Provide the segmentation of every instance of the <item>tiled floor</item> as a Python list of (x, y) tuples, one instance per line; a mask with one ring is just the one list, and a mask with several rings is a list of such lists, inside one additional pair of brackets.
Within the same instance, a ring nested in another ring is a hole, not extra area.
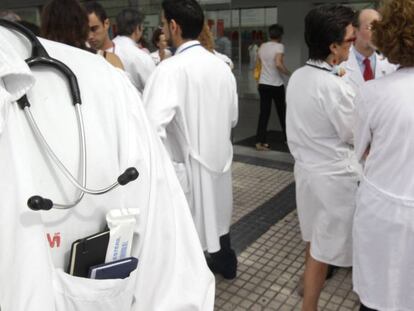
[(239, 162), (234, 162), (232, 167), (233, 175), (233, 184), (234, 210), (232, 220), (233, 224), (249, 213), (273, 197), (288, 185), (293, 182), (293, 172), (285, 171), (247, 164)]
[[(216, 311), (232, 310), (239, 311), (243, 310), (256, 311), (279, 310), (283, 311), (292, 310), (300, 310), (301, 300), (296, 291), (298, 281), (304, 269), (304, 255), (305, 245), (301, 240), (298, 221), (296, 212), (294, 211), (272, 226), (256, 240), (238, 254), (239, 263), (238, 276), (235, 280), (229, 281), (217, 276), (216, 281)], [(237, 162), (233, 166), (234, 197), (235, 209), (233, 221), (236, 222), (259, 207), (273, 197), (287, 191), (285, 187), (293, 182), (292, 172)], [(351, 275), (351, 269), (340, 269), (326, 285), (321, 295), (320, 306), (320, 311), (347, 311), (356, 310), (359, 304), (357, 296), (352, 292)]]

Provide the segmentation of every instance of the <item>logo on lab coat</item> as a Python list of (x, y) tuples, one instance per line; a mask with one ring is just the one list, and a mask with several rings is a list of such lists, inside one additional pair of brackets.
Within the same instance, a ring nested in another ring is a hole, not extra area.
[(60, 247), (61, 238), (60, 236), (60, 232), (56, 232), (52, 237), (50, 233), (47, 233), (47, 237), (50, 247), (50, 248), (54, 248), (56, 246), (57, 248)]

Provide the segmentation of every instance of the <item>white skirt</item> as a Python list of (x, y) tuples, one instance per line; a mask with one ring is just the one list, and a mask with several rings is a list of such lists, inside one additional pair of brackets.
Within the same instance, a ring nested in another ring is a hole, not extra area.
[(311, 242), (311, 256), (315, 259), (322, 262), (333, 265), (347, 267), (352, 265), (352, 224), (355, 207), (355, 197), (359, 175), (358, 168), (351, 165), (346, 166), (341, 169), (323, 172), (309, 170), (295, 163), (296, 199), (297, 209), (302, 237), (304, 241)]
[(353, 235), (354, 245), (354, 263), (353, 276), (354, 290), (359, 296), (363, 304), (371, 308), (383, 311), (414, 311), (414, 200), (409, 200), (388, 194), (377, 188), (365, 179), (361, 184), (357, 196), (357, 209), (355, 214)]

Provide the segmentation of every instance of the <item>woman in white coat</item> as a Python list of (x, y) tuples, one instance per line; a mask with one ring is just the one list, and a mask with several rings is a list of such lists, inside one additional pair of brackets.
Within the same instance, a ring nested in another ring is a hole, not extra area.
[(354, 13), (350, 8), (336, 5), (317, 7), (309, 12), (305, 20), (305, 39), (309, 49), (309, 59), (304, 67), (300, 68), (292, 75), (287, 91), (287, 135), (289, 148), (295, 159), (296, 200), (302, 237), (307, 243), (306, 260), (304, 278), (304, 300), (302, 310), (316, 311), (320, 293), (326, 277), (328, 264), (339, 266), (352, 266), (351, 244), (352, 220), (355, 206), (354, 201), (358, 179), (358, 165), (352, 149), (353, 134), (354, 92), (336, 73), (335, 66), (348, 58), (350, 46), (355, 37), (351, 23)]
[(363, 177), (357, 194), (353, 236), (354, 246), (354, 266), (353, 273), (354, 289), (358, 294), (362, 303), (361, 310), (414, 310), (414, 175), (414, 97), (412, 89), (414, 84), (414, 35), (412, 31), (414, 24), (414, 0), (393, 0), (385, 3), (381, 11), (383, 18), (373, 25), (374, 42), (392, 64), (400, 64), (400, 70), (380, 79), (370, 81), (362, 87), (356, 99), (357, 125), (355, 136), (355, 148), (357, 156), (362, 162), (365, 158)]

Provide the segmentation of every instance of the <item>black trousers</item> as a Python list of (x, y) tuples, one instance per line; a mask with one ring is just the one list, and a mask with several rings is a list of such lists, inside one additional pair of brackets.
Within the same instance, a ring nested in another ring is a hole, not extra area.
[(376, 311), (378, 310), (372, 309), (367, 307), (361, 303), (360, 306), (360, 307), (359, 311)]
[(278, 86), (274, 86), (262, 84), (259, 84), (258, 88), (260, 99), (260, 112), (257, 130), (256, 143), (266, 143), (267, 126), (270, 117), (272, 101), (274, 102), (282, 129), (284, 136), (286, 132), (286, 127), (285, 120), (286, 114), (285, 91), (284, 85)]

